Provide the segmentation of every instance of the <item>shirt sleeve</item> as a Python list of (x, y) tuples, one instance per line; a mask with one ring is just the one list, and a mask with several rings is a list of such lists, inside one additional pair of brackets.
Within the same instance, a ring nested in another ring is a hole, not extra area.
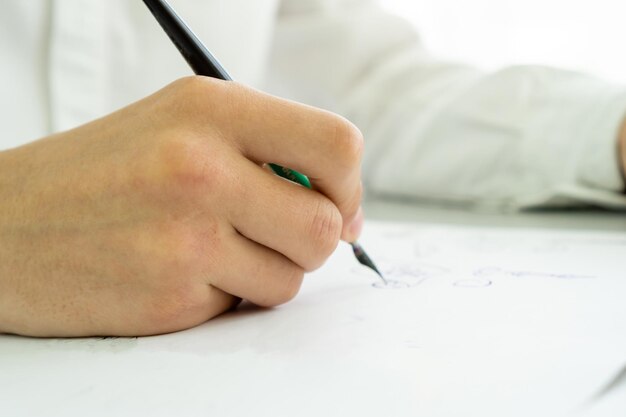
[(463, 65), (440, 60), (425, 50), (412, 26), (401, 18), (386, 13), (372, 0), (288, 0), (282, 2), (268, 72), (267, 88), (275, 93), (335, 111), (347, 117), (360, 127), (365, 136), (364, 181), (369, 192), (396, 197), (431, 200), (467, 205), (509, 208), (552, 206), (594, 205), (618, 209), (626, 208), (626, 201), (618, 154), (619, 131), (626, 115), (626, 88), (581, 74), (544, 67), (514, 67), (488, 73)]

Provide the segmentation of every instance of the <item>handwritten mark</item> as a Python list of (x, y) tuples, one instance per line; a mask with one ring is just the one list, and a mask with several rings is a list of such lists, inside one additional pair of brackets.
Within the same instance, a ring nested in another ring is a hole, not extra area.
[(372, 284), (373, 287), (379, 289), (405, 289), (417, 286), (421, 281), (409, 283), (409, 282), (397, 280), (387, 280), (386, 283), (378, 281)]
[(514, 270), (507, 270), (499, 268), (483, 268), (475, 271), (473, 275), (476, 277), (482, 277), (505, 276), (516, 278), (548, 278), (568, 280), (583, 280), (596, 278), (595, 276), (561, 273), (547, 273), (534, 271)]
[(465, 288), (484, 288), (489, 287), (493, 285), (493, 281), (488, 279), (474, 278), (472, 279), (466, 279), (457, 281), (452, 284), (456, 287)]
[(448, 273), (448, 269), (439, 266), (423, 264), (412, 265), (406, 264), (394, 264), (386, 263), (381, 269), (388, 282), (387, 284), (383, 283), (378, 280), (371, 285), (378, 289), (405, 289), (415, 287), (429, 279), (438, 277)]

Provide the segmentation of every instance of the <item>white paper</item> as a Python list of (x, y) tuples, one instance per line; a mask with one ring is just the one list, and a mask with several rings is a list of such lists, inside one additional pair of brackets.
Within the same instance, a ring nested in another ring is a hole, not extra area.
[(292, 303), (269, 311), (248, 306), (191, 330), (164, 336), (136, 339), (40, 340), (0, 336), (0, 415), (14, 416), (174, 416), (430, 416), (563, 416), (596, 409), (594, 416), (621, 416), (626, 390), (616, 390), (603, 397), (596, 396), (626, 364), (626, 234), (431, 226), (391, 223), (369, 223), (361, 242), (389, 280), (397, 281), (397, 288), (381, 287), (375, 274), (357, 264), (348, 246), (343, 244), (327, 265), (307, 278), (301, 293)]

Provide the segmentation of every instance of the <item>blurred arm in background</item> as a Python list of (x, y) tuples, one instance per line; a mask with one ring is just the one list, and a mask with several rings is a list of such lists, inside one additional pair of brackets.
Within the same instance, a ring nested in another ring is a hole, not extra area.
[(581, 74), (542, 67), (510, 67), (491, 74), (463, 65), (442, 61), (425, 50), (412, 26), (401, 18), (387, 14), (373, 0), (284, 0), (281, 7), (270, 64), (267, 88), (274, 93), (330, 109), (348, 117), (363, 130), (366, 140), (364, 171), (366, 185), (370, 192), (387, 196), (431, 200), (479, 207), (524, 208), (539, 206), (599, 205), (609, 208), (626, 208), (618, 142), (626, 111), (626, 88)]

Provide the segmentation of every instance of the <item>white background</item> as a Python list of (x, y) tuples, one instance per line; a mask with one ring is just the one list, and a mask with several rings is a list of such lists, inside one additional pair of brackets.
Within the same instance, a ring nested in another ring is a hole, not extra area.
[(414, 22), (427, 46), (442, 56), (471, 63), (487, 69), (492, 69), (511, 64), (540, 64), (579, 70), (596, 74), (621, 83), (626, 83), (626, 0), (381, 0), (384, 6)]

